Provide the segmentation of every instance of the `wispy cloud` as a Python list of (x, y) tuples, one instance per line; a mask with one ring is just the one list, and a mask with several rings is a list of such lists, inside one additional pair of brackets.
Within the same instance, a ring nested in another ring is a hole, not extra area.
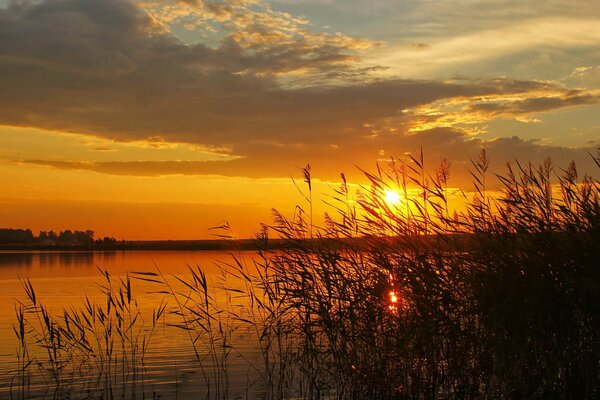
[(220, 148), (212, 148), (196, 144), (167, 141), (157, 138), (129, 141), (117, 141), (97, 136), (76, 134), (28, 128), (20, 128), (1, 126), (0, 131), (0, 161), (12, 161), (27, 158), (42, 158), (54, 160), (65, 160), (80, 159), (90, 161), (116, 161), (120, 162), (135, 161), (159, 161), (174, 160), (189, 161), (230, 160), (236, 158), (228, 154), (232, 149)]
[(453, 71), (475, 63), (490, 62), (512, 55), (527, 52), (535, 53), (545, 49), (558, 49), (597, 48), (600, 41), (600, 18), (554, 18), (536, 18), (510, 23), (492, 29), (483, 27), (479, 30), (469, 31), (462, 34), (448, 37), (424, 37), (422, 43), (427, 45), (415, 47), (412, 43), (402, 43), (382, 48), (374, 59), (379, 64), (389, 67), (387, 74), (401, 74), (411, 76), (427, 74), (444, 74), (443, 71)]

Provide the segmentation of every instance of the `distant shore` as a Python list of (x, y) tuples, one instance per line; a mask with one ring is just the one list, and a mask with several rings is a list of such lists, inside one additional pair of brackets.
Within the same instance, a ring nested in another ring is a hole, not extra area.
[[(349, 238), (279, 239), (232, 239), (188, 240), (115, 240), (108, 242), (99, 241), (91, 243), (81, 244), (17, 243), (0, 243), (0, 251), (148, 251), (239, 251), (278, 250), (309, 246), (325, 246), (331, 249), (349, 245), (355, 249), (368, 248), (371, 240), (376, 239), (380, 244), (382, 237), (358, 237), (356, 238)], [(427, 241), (426, 237), (405, 236), (407, 237), (388, 237), (389, 245), (395, 248), (408, 248), (422, 244)], [(445, 240), (440, 241), (438, 235), (429, 235), (429, 240), (437, 240), (439, 248), (457, 249), (464, 250), (465, 246), (469, 246), (467, 239), (469, 235), (453, 234), (445, 237), (455, 236), (455, 240), (452, 244)], [(411, 245), (407, 245), (410, 241)]]
[[(133, 251), (137, 250), (168, 251), (187, 251), (191, 250), (220, 251), (253, 250), (257, 249), (257, 244), (255, 240), (251, 239), (227, 240), (217, 239), (219, 240), (170, 240), (138, 241), (124, 240), (106, 244), (102, 243), (86, 244), (72, 244), (68, 245), (60, 244), (20, 243), (0, 244), (0, 251), (68, 251)], [(269, 242), (269, 247), (273, 246), (278, 247), (282, 245), (279, 240), (273, 240)]]

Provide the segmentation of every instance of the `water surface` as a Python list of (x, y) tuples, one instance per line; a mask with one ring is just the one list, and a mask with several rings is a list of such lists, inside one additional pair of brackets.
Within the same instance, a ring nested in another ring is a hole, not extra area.
[[(174, 275), (186, 278), (190, 276), (188, 267), (200, 266), (205, 273), (211, 286), (221, 284), (221, 272), (232, 259), (232, 254), (215, 251), (123, 251), (101, 252), (5, 252), (0, 253), (0, 376), (7, 378), (14, 366), (17, 343), (13, 329), (15, 321), (15, 302), (25, 297), (21, 281), (26, 278), (30, 280), (36, 291), (37, 299), (58, 315), (63, 308), (81, 308), (86, 295), (93, 301), (100, 301), (104, 298), (98, 286), (104, 282), (99, 269), (109, 272), (114, 282), (133, 271), (157, 271), (157, 267), (167, 277)], [(152, 344), (146, 358), (146, 387), (163, 398), (194, 398), (205, 390), (201, 373), (187, 334), (179, 329), (163, 325), (152, 339)], [(229, 361), (228, 371), (232, 398), (255, 397), (252, 393), (260, 390), (253, 383), (257, 375), (253, 365), (260, 362), (254, 341), (247, 339), (248, 331), (236, 331), (232, 339), (236, 344), (236, 349)], [(164, 295), (152, 293), (158, 291), (155, 283), (133, 281), (133, 293), (143, 311), (148, 312), (159, 304)], [(3, 378), (0, 382), (0, 398), (9, 398), (9, 382)], [(235, 256), (247, 263), (252, 263), (254, 252), (237, 252)], [(210, 360), (205, 360), (205, 368), (210, 368)], [(175, 316), (167, 316), (163, 322), (168, 322)]]

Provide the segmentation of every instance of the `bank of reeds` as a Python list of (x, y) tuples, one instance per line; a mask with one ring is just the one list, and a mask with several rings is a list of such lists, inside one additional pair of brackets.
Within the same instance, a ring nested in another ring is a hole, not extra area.
[[(326, 217), (324, 226), (314, 227), (306, 210), (310, 209), (311, 195), (304, 196), (309, 207), (298, 207), (294, 216), (288, 219), (275, 211), (275, 231), (289, 242), (286, 249), (265, 256), (248, 288), (258, 288), (254, 294), (261, 316), (261, 335), (273, 398), (296, 396), (304, 398), (378, 399), (553, 398), (591, 399), (600, 397), (600, 182), (588, 176), (579, 177), (573, 162), (564, 170), (556, 170), (548, 159), (541, 166), (510, 164), (505, 175), (490, 176), (488, 157), (484, 150), (473, 164), (474, 195), (465, 195), (466, 207), (453, 213), (448, 207), (451, 190), (447, 188), (451, 167), (444, 159), (434, 174), (428, 174), (422, 152), (404, 163), (397, 161), (366, 174), (370, 184), (353, 194), (344, 179), (330, 202), (335, 213)], [(404, 192), (404, 201), (394, 205), (386, 201), (385, 190)], [(493, 196), (489, 188), (491, 180), (498, 179), (502, 186), (501, 194)], [(304, 169), (307, 191), (311, 188), (310, 169)]]
[[(176, 326), (187, 332), (210, 398), (228, 398), (228, 359), (235, 350), (230, 337), (238, 328), (252, 331), (263, 358), (259, 369), (261, 398), (417, 399), (525, 398), (530, 399), (592, 399), (600, 397), (600, 185), (597, 179), (579, 175), (573, 163), (564, 170), (554, 168), (549, 159), (540, 166), (514, 164), (503, 175), (491, 176), (487, 154), (483, 151), (471, 164), (475, 192), (468, 195), (450, 188), (451, 165), (443, 159), (436, 171), (429, 173), (422, 152), (403, 162), (396, 160), (365, 175), (370, 183), (354, 192), (344, 178), (329, 201), (331, 210), (321, 227), (313, 224), (310, 168), (303, 169), (306, 205), (298, 206), (290, 219), (275, 211), (271, 230), (288, 245), (271, 252), (266, 228), (257, 239), (258, 260), (251, 266), (236, 258), (222, 270), (227, 281), (218, 290), (245, 297), (245, 308), (219, 304), (201, 268), (190, 268), (189, 276), (174, 278), (181, 289), (177, 289), (159, 272), (136, 274), (136, 278), (154, 281), (175, 306)], [(21, 372), (32, 369), (27, 349), (29, 336), (49, 350), (47, 361), (54, 379), (60, 381), (66, 366), (92, 358), (104, 366), (88, 373), (98, 375), (97, 384), (113, 382), (116, 374), (110, 360), (109, 343), (118, 342), (132, 364), (145, 347), (145, 338), (134, 353), (135, 331), (115, 327), (136, 324), (127, 295), (128, 279), (117, 296), (110, 290), (105, 310), (88, 305), (85, 312), (70, 311), (59, 321), (37, 304), (32, 286), (26, 283), (28, 303), (18, 307), (16, 332), (21, 344), (19, 360)], [(403, 193), (403, 200), (395, 205), (385, 200), (386, 189)], [(464, 196), (465, 207), (453, 211), (449, 205), (453, 196)], [(106, 319), (112, 310), (129, 313), (129, 317)], [(19, 391), (28, 389), (26, 374), (19, 377)], [(492, 180), (503, 186), (500, 195), (490, 190)], [(73, 337), (85, 337), (87, 346), (74, 346)], [(39, 316), (38, 330), (28, 315)], [(100, 330), (91, 327), (100, 322)]]

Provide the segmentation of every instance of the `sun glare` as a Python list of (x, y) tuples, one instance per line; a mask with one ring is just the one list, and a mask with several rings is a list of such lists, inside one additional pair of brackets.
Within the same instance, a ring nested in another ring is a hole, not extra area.
[(399, 204), (401, 199), (400, 195), (397, 191), (389, 189), (384, 190), (384, 198), (386, 202), (390, 205), (395, 206)]

